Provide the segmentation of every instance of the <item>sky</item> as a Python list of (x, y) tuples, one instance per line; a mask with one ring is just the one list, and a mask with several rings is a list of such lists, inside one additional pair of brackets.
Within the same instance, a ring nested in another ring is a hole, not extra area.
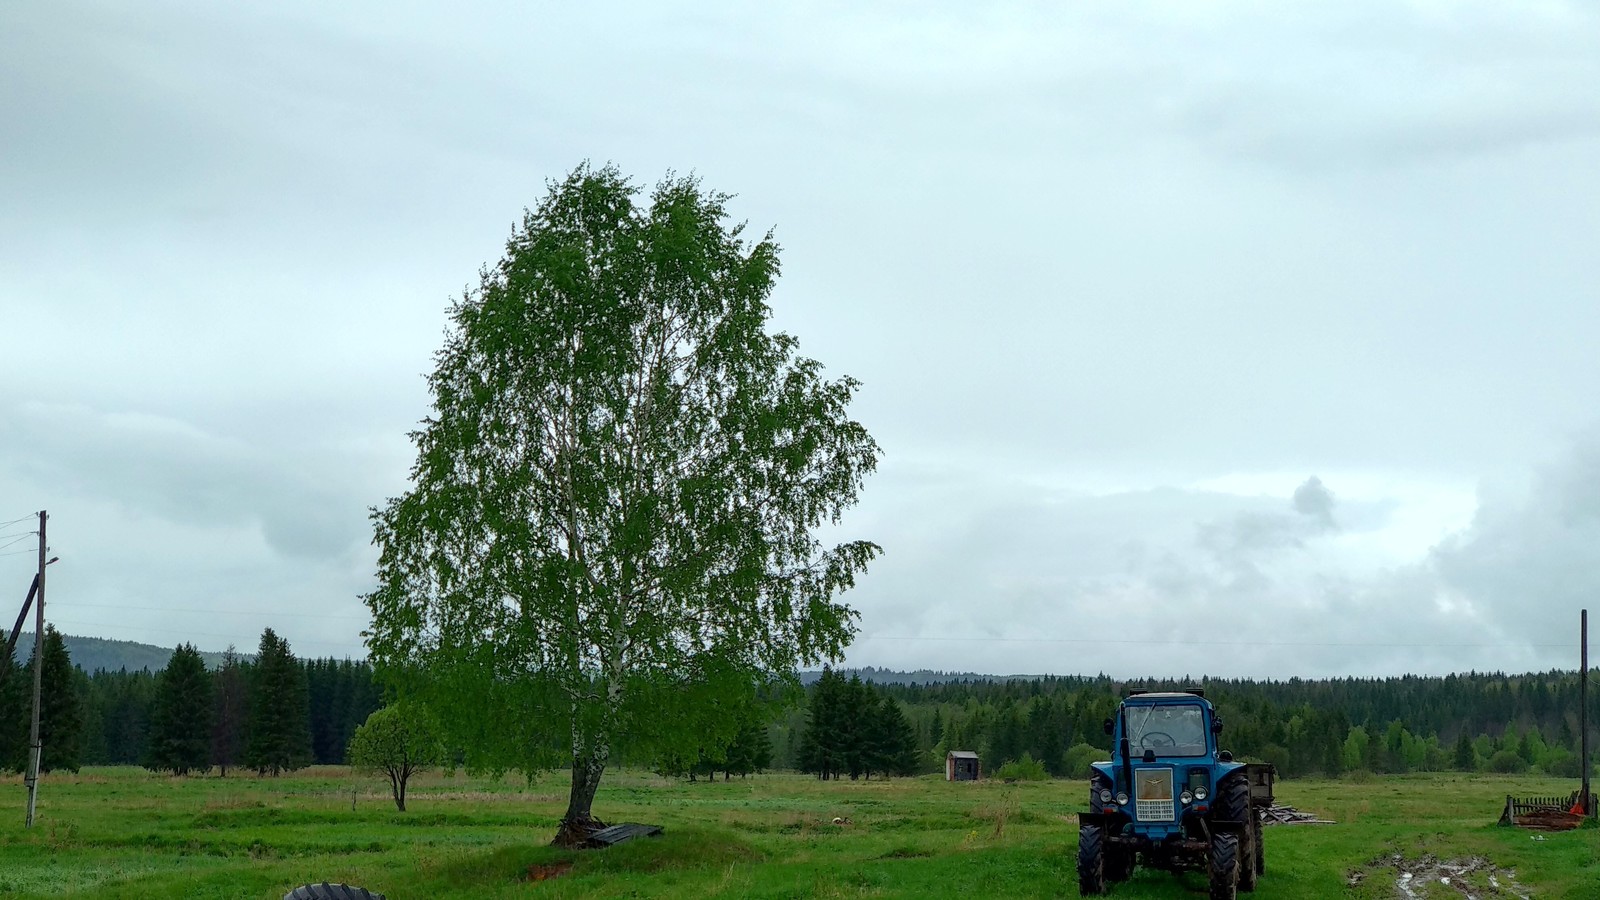
[[(0, 3), (0, 522), (50, 511), (49, 619), (67, 634), (250, 650), (270, 625), (302, 656), (358, 656), (376, 560), (367, 510), (404, 491), (447, 306), (498, 258), (521, 212), (582, 161), (612, 162), (646, 186), (669, 172), (693, 172), (784, 248), (773, 321), (833, 374), (864, 382), (852, 411), (885, 448), (881, 466), (834, 537), (874, 539), (885, 551), (845, 599), (861, 613), (847, 664), (1002, 673), (1304, 677), (1576, 668), (1579, 608), (1600, 605), (1600, 370), (1600, 9), (1594, 2), (620, 4)], [(0, 613), (23, 598), (36, 559), (28, 519), (0, 527)]]

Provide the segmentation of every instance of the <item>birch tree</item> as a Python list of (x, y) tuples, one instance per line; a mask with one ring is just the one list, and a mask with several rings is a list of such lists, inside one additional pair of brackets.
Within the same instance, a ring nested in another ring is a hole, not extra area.
[(429, 381), (433, 410), (412, 435), (417, 451), (410, 490), (372, 513), (380, 560), (367, 644), (388, 678), (430, 704), (470, 768), (532, 771), (570, 765), (570, 800), (555, 842), (575, 844), (603, 825), (591, 811), (604, 770), (623, 746), (643, 757), (735, 737), (738, 710), (757, 682), (791, 678), (796, 667), (838, 657), (854, 632), (854, 613), (839, 598), (879, 549), (865, 540), (824, 545), (819, 529), (837, 524), (877, 462), (878, 446), (846, 410), (859, 384), (848, 376), (829, 380), (789, 335), (770, 331), (768, 299), (779, 273), (778, 247), (770, 234), (753, 241), (727, 217), (727, 195), (706, 191), (696, 179), (669, 175), (647, 194), (612, 167), (582, 166), (557, 183), (512, 233), (503, 258), (450, 308), (450, 325)]

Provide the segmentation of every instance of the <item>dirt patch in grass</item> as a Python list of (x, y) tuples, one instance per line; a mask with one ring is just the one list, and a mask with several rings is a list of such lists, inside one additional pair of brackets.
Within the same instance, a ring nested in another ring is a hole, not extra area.
[(1440, 885), (1470, 900), (1528, 900), (1530, 894), (1517, 883), (1515, 870), (1502, 868), (1479, 856), (1442, 860), (1431, 855), (1409, 859), (1398, 853), (1372, 861), (1365, 870), (1353, 871), (1347, 878), (1347, 886), (1359, 885), (1372, 871), (1391, 870), (1395, 873), (1396, 897), (1405, 900), (1417, 900), (1436, 895), (1435, 885)]
[(561, 877), (568, 874), (574, 865), (571, 861), (558, 861), (553, 863), (543, 864), (535, 864), (527, 866), (525, 880), (529, 882), (540, 882)]

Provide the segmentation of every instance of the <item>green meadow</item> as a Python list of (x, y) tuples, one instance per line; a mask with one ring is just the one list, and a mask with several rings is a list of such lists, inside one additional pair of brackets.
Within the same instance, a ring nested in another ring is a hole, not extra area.
[[(562, 851), (546, 846), (565, 803), (565, 785), (558, 775), (532, 783), (434, 774), (414, 779), (406, 813), (395, 812), (385, 783), (325, 766), (282, 777), (170, 777), (121, 766), (45, 776), (36, 828), (23, 829), (25, 790), (15, 776), (0, 783), (0, 897), (277, 899), (300, 882), (328, 880), (358, 884), (397, 900), (409, 898), (774, 898), (1075, 897), (1075, 822), (1086, 786), (1076, 781), (950, 784), (932, 777), (865, 782), (820, 782), (806, 776), (771, 774), (741, 780), (689, 783), (640, 772), (609, 772), (594, 809), (605, 820), (662, 824), (666, 835), (597, 851)], [(1566, 781), (1526, 777), (1420, 775), (1280, 782), (1279, 800), (1338, 823), (1266, 828), (1267, 871), (1254, 898), (1393, 898), (1406, 871), (1406, 887), (1418, 897), (1600, 898), (1600, 829), (1544, 835), (1494, 825), (1505, 794), (1559, 794), (1574, 788)], [(1203, 878), (1140, 870), (1132, 881), (1112, 887), (1112, 898), (1188, 898), (1205, 894)], [(1427, 874), (1433, 861), (1485, 861), (1447, 886)]]

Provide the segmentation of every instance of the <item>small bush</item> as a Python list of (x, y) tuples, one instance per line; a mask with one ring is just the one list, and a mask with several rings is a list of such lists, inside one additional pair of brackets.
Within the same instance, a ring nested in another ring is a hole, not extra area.
[(1090, 778), (1091, 764), (1096, 761), (1106, 760), (1111, 757), (1107, 751), (1086, 743), (1080, 743), (1067, 750), (1063, 757), (1063, 774), (1068, 778), (1077, 780)]
[(1493, 755), (1489, 761), (1488, 766), (1489, 771), (1504, 774), (1523, 773), (1528, 767), (1526, 761), (1514, 751), (1508, 750), (1501, 750)]
[(1049, 779), (1049, 775), (1042, 762), (1035, 760), (1030, 754), (1025, 752), (1021, 758), (1002, 765), (995, 775), (1003, 780), (1032, 781), (1041, 781)]

